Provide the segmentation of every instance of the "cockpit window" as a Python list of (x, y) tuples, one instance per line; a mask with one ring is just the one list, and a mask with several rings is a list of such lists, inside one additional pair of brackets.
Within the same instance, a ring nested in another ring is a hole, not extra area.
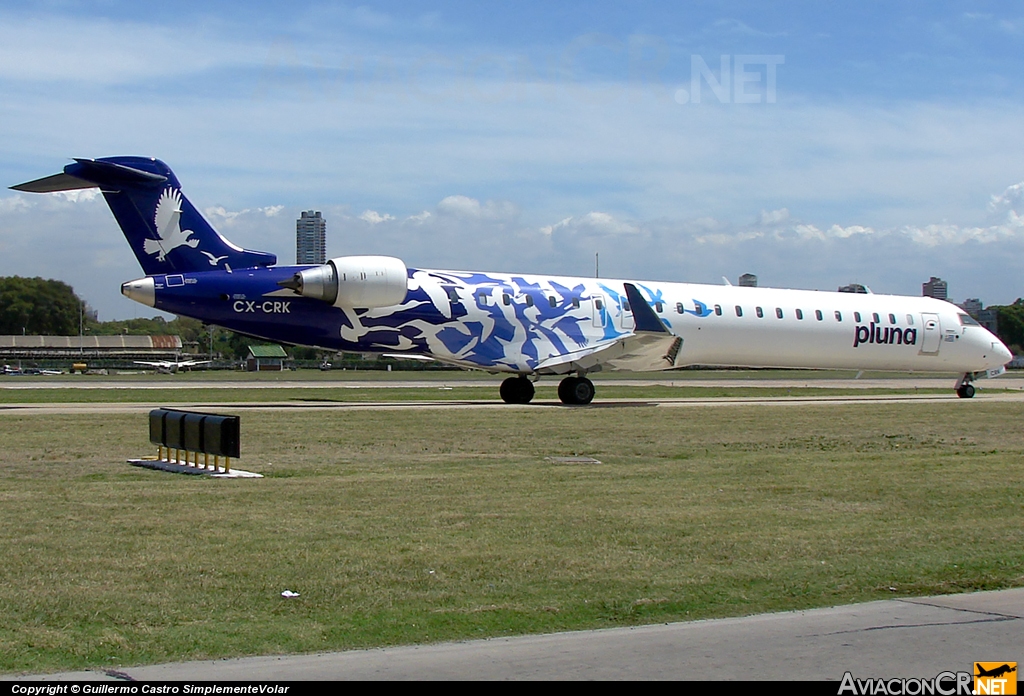
[(978, 322), (967, 314), (962, 313), (958, 314), (961, 326), (981, 326)]

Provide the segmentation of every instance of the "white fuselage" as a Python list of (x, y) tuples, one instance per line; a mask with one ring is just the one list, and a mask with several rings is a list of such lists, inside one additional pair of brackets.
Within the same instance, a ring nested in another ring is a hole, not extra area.
[[(998, 368), (1013, 357), (1000, 341), (954, 305), (934, 298), (676, 283), (438, 271), (414, 272), (410, 282), (428, 291), (435, 306), (452, 296), (469, 311), (458, 323), (481, 322), (486, 328), (499, 310), (516, 328), (516, 336), (506, 343), (504, 359), (494, 366), (505, 372), (532, 373), (537, 364), (580, 344), (579, 337), (560, 333), (559, 326), (571, 325), (591, 345), (632, 332), (635, 319), (623, 292), (623, 282), (634, 283), (669, 330), (684, 340), (675, 365), (801, 368), (832, 368), (973, 373)], [(439, 344), (431, 352), (439, 358), (460, 363), (460, 353)], [(525, 342), (531, 342), (532, 360), (519, 350)]]

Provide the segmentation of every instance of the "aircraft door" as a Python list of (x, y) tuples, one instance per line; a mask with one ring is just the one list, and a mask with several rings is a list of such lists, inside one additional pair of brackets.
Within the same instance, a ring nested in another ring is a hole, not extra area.
[(923, 332), (921, 353), (928, 354), (935, 354), (938, 352), (941, 340), (941, 326), (938, 314), (926, 313), (921, 313), (922, 320)]
[(623, 330), (630, 330), (634, 328), (635, 324), (634, 317), (628, 301), (624, 296), (621, 298), (620, 313), (621, 326)]
[(607, 314), (607, 306), (603, 295), (594, 295), (592, 299), (593, 309), (593, 326), (599, 328), (603, 328), (605, 324), (605, 318)]

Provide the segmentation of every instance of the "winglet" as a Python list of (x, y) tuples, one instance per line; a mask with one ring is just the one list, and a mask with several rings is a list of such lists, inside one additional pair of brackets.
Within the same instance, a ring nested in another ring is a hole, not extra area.
[(626, 296), (633, 313), (635, 324), (635, 331), (640, 332), (672, 334), (658, 317), (651, 306), (643, 297), (633, 283), (624, 283)]

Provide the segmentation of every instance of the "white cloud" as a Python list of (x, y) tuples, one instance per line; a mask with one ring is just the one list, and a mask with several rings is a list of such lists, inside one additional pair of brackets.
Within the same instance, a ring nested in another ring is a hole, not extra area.
[(240, 216), (250, 212), (248, 209), (240, 211), (228, 211), (222, 206), (213, 206), (205, 209), (204, 212), (206, 217), (211, 220), (225, 222), (229, 222)]
[(556, 224), (540, 227), (540, 233), (550, 236), (560, 234), (584, 234), (604, 236), (613, 235), (634, 235), (641, 232), (641, 228), (634, 224), (618, 220), (613, 215), (603, 212), (590, 212), (582, 216), (565, 218)]
[(789, 219), (790, 215), (787, 208), (781, 208), (781, 209), (769, 211), (762, 210), (760, 214), (759, 219), (761, 225), (774, 225), (785, 221)]
[(73, 203), (82, 202), (90, 202), (100, 197), (102, 192), (97, 188), (92, 188), (88, 189), (81, 189), (77, 190), (56, 192), (50, 195), (56, 196)]
[(244, 44), (217, 30), (224, 27), (208, 20), (191, 23), (157, 25), (138, 22), (90, 17), (62, 17), (55, 14), (34, 16), (6, 10), (0, 14), (0, 78), (21, 82), (78, 82), (86, 84), (120, 84), (137, 80), (151, 81), (165, 76), (194, 73), (227, 63), (246, 64), (256, 61), (257, 46)]
[(489, 200), (482, 204), (476, 199), (461, 195), (452, 195), (444, 198), (437, 205), (437, 211), (439, 215), (443, 215), (480, 220), (511, 220), (518, 216), (520, 209), (509, 201), (497, 201)]
[(381, 215), (380, 213), (372, 210), (365, 210), (358, 218), (374, 225), (384, 222), (390, 221), (395, 219), (392, 215), (388, 214)]
[(24, 197), (19, 195), (14, 196), (9, 196), (4, 198), (0, 198), (0, 215), (12, 212), (16, 210), (27, 208), (28, 204)]

